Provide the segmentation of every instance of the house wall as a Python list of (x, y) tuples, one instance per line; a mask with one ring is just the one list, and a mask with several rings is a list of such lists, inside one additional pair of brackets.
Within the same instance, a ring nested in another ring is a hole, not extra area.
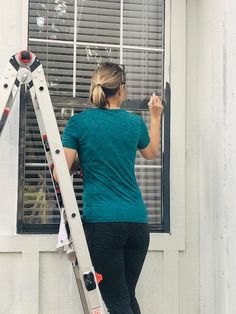
[(198, 188), (199, 194), (200, 234), (200, 289), (201, 313), (208, 314), (230, 314), (235, 312), (236, 289), (235, 258), (236, 219), (235, 212), (235, 191), (236, 169), (234, 162), (236, 156), (235, 133), (236, 122), (235, 95), (236, 90), (235, 81), (235, 73), (236, 33), (235, 25), (236, 13), (236, 1), (199, 1), (198, 14), (199, 21), (198, 32), (198, 40), (195, 46), (197, 53), (196, 59), (198, 66), (198, 91), (196, 95), (198, 111), (199, 138), (198, 142), (199, 156), (199, 171)]
[[(235, 251), (236, 227), (235, 200), (236, 169), (234, 162), (236, 155), (235, 133), (236, 123), (235, 95), (236, 89), (236, 69), (235, 65), (236, 47), (236, 31), (235, 27), (236, 11), (236, 1), (207, 0), (197, 1), (191, 0), (187, 2), (188, 34), (187, 40), (186, 113), (186, 184), (187, 188), (186, 195), (186, 218), (190, 207), (196, 211), (190, 211), (190, 220), (199, 222), (198, 231), (198, 239), (191, 244), (184, 254), (192, 250), (198, 242), (199, 254), (199, 299), (200, 303), (199, 314), (234, 314), (236, 306), (236, 276), (235, 269), (236, 255)], [(196, 226), (196, 224), (188, 222), (188, 217), (186, 227)]]
[[(171, 215), (172, 235), (152, 235), (151, 245), (137, 289), (143, 314), (233, 314), (236, 307), (235, 253), (236, 223), (234, 200), (236, 177), (234, 162), (236, 155), (236, 147), (234, 140), (236, 124), (235, 99), (235, 74), (236, 34), (234, 24), (236, 17), (236, 5), (234, 1), (210, 0), (171, 0), (171, 43), (170, 81), (172, 89), (171, 194)], [(18, 176), (17, 162), (18, 158), (18, 110), (16, 105), (0, 144), (0, 160), (1, 164), (0, 177), (0, 295), (0, 314), (53, 314), (67, 314), (82, 313), (72, 269), (65, 256), (60, 257), (55, 250), (56, 237), (52, 235), (16, 235), (17, 188)], [(16, 52), (26, 47), (27, 0), (9, 0), (0, 2), (0, 77), (3, 72), (9, 57)]]

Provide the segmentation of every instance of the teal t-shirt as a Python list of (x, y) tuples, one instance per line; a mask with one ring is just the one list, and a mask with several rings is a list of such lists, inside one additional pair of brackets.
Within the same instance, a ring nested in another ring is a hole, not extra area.
[(70, 118), (64, 131), (62, 143), (64, 147), (74, 149), (78, 151), (81, 166), (83, 174), (83, 220), (87, 222), (147, 222), (147, 212), (135, 175), (135, 161), (137, 149), (143, 149), (149, 144), (150, 140), (147, 128), (142, 118), (123, 109), (99, 109), (88, 109)]

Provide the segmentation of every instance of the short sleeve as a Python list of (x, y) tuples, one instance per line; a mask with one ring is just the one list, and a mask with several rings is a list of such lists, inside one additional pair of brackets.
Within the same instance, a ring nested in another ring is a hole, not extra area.
[(77, 137), (78, 130), (76, 116), (74, 116), (70, 118), (65, 128), (63, 133), (62, 140), (63, 147), (69, 148), (73, 149), (78, 150), (78, 135)]
[(150, 139), (148, 130), (144, 121), (141, 116), (140, 119), (140, 135), (138, 145), (137, 144), (138, 149), (143, 149), (147, 147), (150, 142)]

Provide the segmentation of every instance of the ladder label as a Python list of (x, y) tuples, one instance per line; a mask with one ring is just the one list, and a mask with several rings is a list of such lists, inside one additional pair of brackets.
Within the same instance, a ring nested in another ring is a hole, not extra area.
[(97, 309), (92, 310), (92, 314), (102, 314), (101, 308), (97, 308)]

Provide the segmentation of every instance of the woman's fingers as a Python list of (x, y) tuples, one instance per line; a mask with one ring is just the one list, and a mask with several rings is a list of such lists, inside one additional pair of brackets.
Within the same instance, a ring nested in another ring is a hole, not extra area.
[(159, 97), (154, 94), (150, 97), (150, 99), (149, 103), (148, 103), (151, 116), (154, 116), (161, 115), (161, 114), (163, 110), (163, 106)]

